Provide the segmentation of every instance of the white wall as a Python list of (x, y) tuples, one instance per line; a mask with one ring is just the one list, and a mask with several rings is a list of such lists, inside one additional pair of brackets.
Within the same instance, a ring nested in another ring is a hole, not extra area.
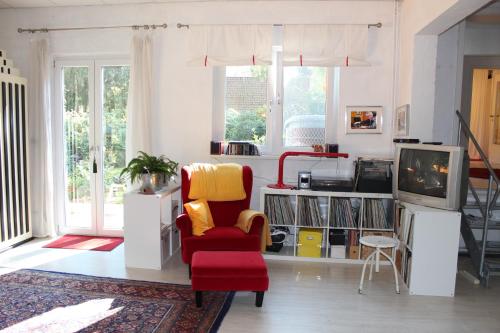
[(471, 23), (467, 22), (465, 31), (464, 54), (467, 55), (500, 55), (500, 25), (483, 24)]
[[(339, 104), (341, 112), (336, 115), (337, 125), (337, 138), (341, 151), (351, 154), (351, 160), (339, 163), (346, 174), (352, 171), (352, 158), (362, 154), (390, 156), (392, 150), (391, 129), (393, 102), (393, 3), (389, 1), (322, 1), (312, 2), (288, 1), (254, 2), (237, 1), (233, 2), (215, 2), (154, 4), (90, 7), (69, 7), (7, 10), (0, 10), (0, 47), (5, 50), (24, 74), (28, 73), (29, 64), (27, 57), (30, 34), (17, 34), (17, 28), (118, 25), (168, 23), (170, 27), (165, 31), (158, 32), (161, 40), (162, 63), (159, 69), (159, 87), (158, 106), (153, 115), (154, 152), (164, 154), (184, 164), (196, 161), (214, 161), (209, 154), (209, 142), (212, 137), (212, 69), (197, 67), (186, 67), (185, 62), (185, 31), (174, 27), (177, 22), (197, 24), (264, 23), (383, 23), (382, 29), (369, 29), (370, 42), (368, 59), (373, 65), (367, 68), (342, 68)], [(131, 29), (113, 30), (50, 32), (51, 51), (54, 57), (97, 55), (128, 55)], [(380, 105), (384, 107), (384, 133), (379, 135), (345, 135), (344, 110), (346, 105)], [(258, 187), (276, 181), (277, 159), (243, 159), (234, 161), (252, 165), (255, 176), (253, 207), (258, 207)], [(288, 161), (285, 175), (287, 180), (295, 183), (297, 171), (317, 168), (332, 169), (337, 165), (334, 161), (309, 160), (305, 161)]]
[(410, 104), (410, 136), (424, 140), (433, 140), (434, 119), (436, 102), (435, 96), (436, 90), (436, 71), (438, 52), (438, 35), (442, 33), (469, 15), (489, 2), (489, 0), (402, 0), (400, 11), (400, 27), (399, 42), (400, 55), (398, 84), (400, 88), (396, 101), (396, 105)]
[(479, 56), (500, 56), (500, 25), (481, 24), (462, 21), (462, 22), (443, 33), (439, 35), (438, 40), (435, 97), (435, 106), (433, 130), (433, 141), (441, 141), (447, 144), (455, 144), (458, 127), (458, 121), (455, 115), (455, 110), (461, 110), (463, 68), (464, 56), (470, 55)]
[(433, 141), (439, 141), (449, 145), (456, 144), (458, 125), (458, 119), (455, 115), (455, 110), (460, 110), (463, 61), (464, 33), (465, 22), (461, 22), (442, 34), (438, 38), (436, 68), (436, 76), (435, 107), (433, 129)]

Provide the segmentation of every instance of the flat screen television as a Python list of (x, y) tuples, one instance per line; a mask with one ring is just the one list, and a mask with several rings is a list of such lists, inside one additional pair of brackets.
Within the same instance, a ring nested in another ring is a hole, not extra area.
[(393, 183), (393, 193), (396, 199), (405, 202), (442, 209), (451, 210), (459, 210), (461, 201), (461, 192), (462, 170), (464, 152), (463, 147), (417, 144), (397, 144), (396, 148)]

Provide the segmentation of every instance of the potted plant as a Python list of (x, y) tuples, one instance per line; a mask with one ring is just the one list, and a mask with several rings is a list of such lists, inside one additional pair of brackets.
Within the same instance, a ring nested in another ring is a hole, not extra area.
[(125, 175), (129, 178), (131, 183), (134, 183), (139, 180), (142, 180), (142, 184), (140, 190), (143, 193), (154, 193), (154, 191), (159, 189), (168, 184), (171, 177), (177, 175), (178, 163), (169, 159), (162, 155), (158, 156), (150, 155), (142, 151), (138, 151), (138, 156), (132, 159), (125, 168), (121, 171), (120, 176), (121, 177)]

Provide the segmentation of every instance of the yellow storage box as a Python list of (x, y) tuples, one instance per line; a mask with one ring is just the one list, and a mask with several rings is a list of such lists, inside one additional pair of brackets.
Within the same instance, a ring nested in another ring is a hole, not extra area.
[(317, 258), (321, 257), (321, 253), (323, 238), (323, 229), (307, 228), (301, 228), (299, 232), (298, 242), (297, 247), (297, 255), (303, 257), (313, 257)]

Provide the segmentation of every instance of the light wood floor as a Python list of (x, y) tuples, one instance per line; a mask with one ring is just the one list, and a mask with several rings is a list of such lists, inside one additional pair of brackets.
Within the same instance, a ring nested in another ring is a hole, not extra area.
[[(364, 295), (359, 295), (357, 291), (361, 269), (361, 265), (313, 263), (268, 260), (271, 283), (270, 290), (266, 293), (263, 308), (254, 307), (254, 295), (249, 293), (237, 293), (230, 310), (222, 324), (220, 332), (410, 332), (500, 332), (500, 279), (493, 280), (489, 289), (473, 285), (459, 275), (458, 279), (455, 298), (410, 296), (404, 286), (400, 295), (395, 294), (392, 273), (389, 266), (382, 266), (380, 273), (374, 275), (374, 280), (366, 284)], [(178, 255), (171, 260), (166, 270), (158, 271), (124, 268), (123, 245), (111, 252), (83, 251), (39, 248), (48, 241), (36, 240), (0, 255), (0, 273), (5, 273), (16, 269), (27, 268), (101, 276), (189, 284), (186, 267)]]

